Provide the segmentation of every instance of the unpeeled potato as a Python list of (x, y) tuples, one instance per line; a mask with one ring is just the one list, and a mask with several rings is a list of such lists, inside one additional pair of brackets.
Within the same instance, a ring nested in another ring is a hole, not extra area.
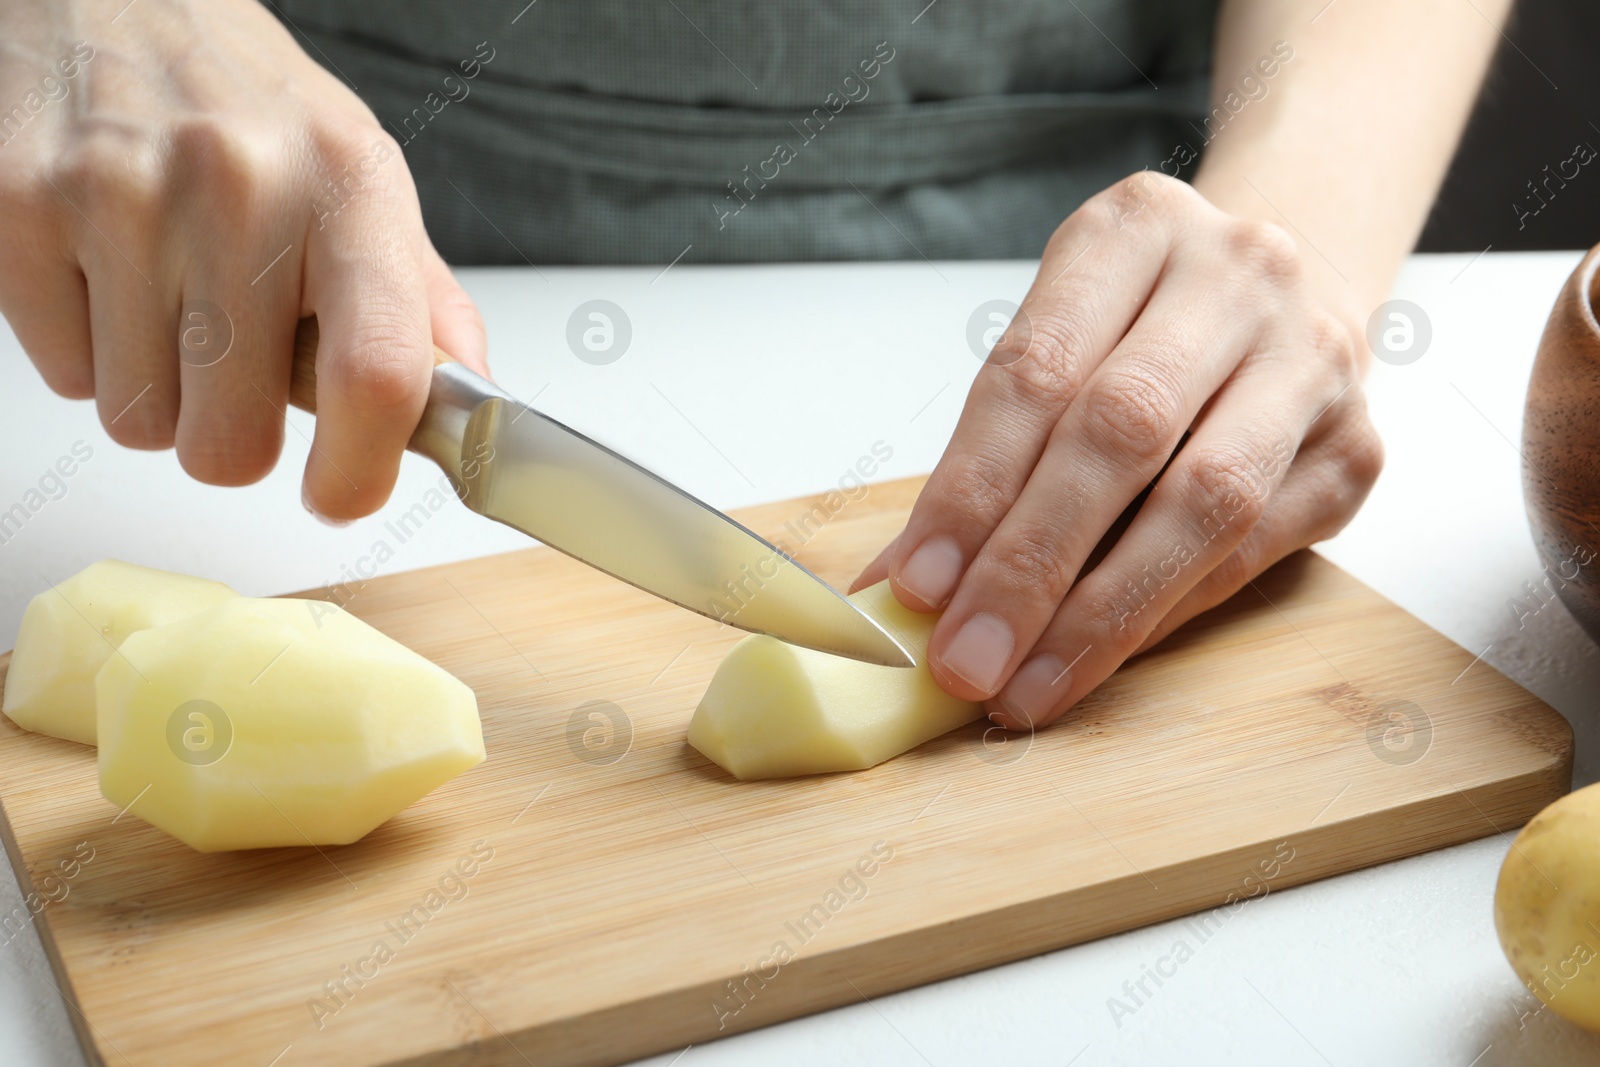
[(868, 768), (979, 717), (982, 705), (953, 698), (937, 686), (926, 665), (926, 649), (938, 616), (911, 611), (898, 603), (886, 581), (855, 593), (850, 599), (894, 634), (916, 661), (910, 668), (878, 666), (796, 646), (766, 635), (751, 635), (737, 644), (718, 668), (689, 725), (689, 744), (739, 779), (781, 777)]
[(104, 559), (34, 597), (25, 611), (5, 683), (2, 710), (18, 727), (90, 745), (96, 744), (94, 677), (131, 633), (181, 619), (239, 595), (220, 582)]
[(1571, 793), (1542, 810), (1519, 832), (1502, 866), (1495, 895), (1495, 923), (1501, 944), (1512, 966), (1527, 988), (1559, 1015), (1587, 1029), (1600, 1031), (1600, 787), (1599, 783)]

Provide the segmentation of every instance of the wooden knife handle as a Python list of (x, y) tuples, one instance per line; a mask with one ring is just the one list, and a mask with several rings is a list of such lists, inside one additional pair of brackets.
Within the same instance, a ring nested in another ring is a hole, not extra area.
[[(319, 337), (319, 323), (314, 315), (299, 320), (296, 334), (290, 386), (290, 402), (296, 407), (314, 414), (316, 410), (316, 353)], [(433, 349), (434, 366), (455, 361), (451, 356), (435, 345)]]

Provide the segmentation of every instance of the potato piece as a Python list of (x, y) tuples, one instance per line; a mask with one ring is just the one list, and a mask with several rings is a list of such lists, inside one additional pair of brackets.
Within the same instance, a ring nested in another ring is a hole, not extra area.
[(868, 768), (979, 717), (982, 705), (953, 698), (940, 689), (925, 666), (926, 648), (938, 616), (911, 611), (897, 602), (886, 581), (854, 594), (850, 599), (887, 627), (917, 660), (911, 668), (877, 666), (796, 646), (766, 635), (751, 635), (735, 646), (718, 668), (689, 725), (688, 742), (737, 778), (749, 780)]
[(1562, 1017), (1587, 1029), (1600, 1031), (1600, 846), (1600, 785), (1592, 785), (1557, 800), (1533, 818), (1516, 837), (1500, 871), (1495, 898), (1495, 925), (1507, 958), (1528, 989)]
[(352, 843), (412, 802), (486, 757), (473, 690), (443, 669), (333, 605), (303, 600), (239, 598), (178, 622), (133, 634), (97, 676), (100, 787), (106, 799), (201, 851)]
[(94, 676), (128, 636), (136, 631), (173, 622), (239, 595), (221, 582), (105, 559), (33, 598), (25, 611), (5, 683), (2, 711), (21, 728), (91, 745), (96, 743)]

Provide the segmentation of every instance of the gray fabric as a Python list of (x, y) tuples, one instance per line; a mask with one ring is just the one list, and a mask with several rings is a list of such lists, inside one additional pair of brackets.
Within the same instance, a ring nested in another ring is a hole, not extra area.
[(738, 0), (536, 0), (482, 5), (419, 0), (276, 0), (275, 8), (313, 57), (353, 85), (402, 145), (418, 186), (430, 234), (445, 257), (455, 263), (644, 263), (791, 260), (1036, 257), (1055, 226), (1087, 196), (1133, 170), (1158, 167), (1180, 142), (1199, 143), (1193, 123), (1203, 116), (1215, 0), (1032, 0), (1003, 4), (966, 0), (864, 5)]

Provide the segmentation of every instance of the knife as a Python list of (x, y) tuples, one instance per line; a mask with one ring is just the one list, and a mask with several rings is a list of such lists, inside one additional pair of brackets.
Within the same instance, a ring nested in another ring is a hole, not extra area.
[[(915, 659), (882, 625), (781, 550), (722, 513), (623, 456), (514, 398), (435, 347), (430, 393), (407, 449), (435, 461), (455, 486), (458, 498), (471, 510), (516, 529), (607, 574), (692, 611), (743, 630), (767, 634), (801, 646), (883, 666), (911, 667)], [(315, 413), (317, 320), (313, 316), (298, 323), (289, 399), (296, 407)]]

